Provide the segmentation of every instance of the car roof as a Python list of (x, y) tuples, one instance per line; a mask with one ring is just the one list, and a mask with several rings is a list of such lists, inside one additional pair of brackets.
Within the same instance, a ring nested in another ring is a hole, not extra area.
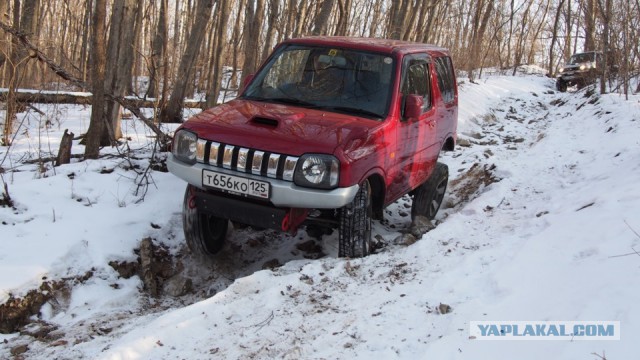
[(282, 44), (298, 44), (322, 46), (328, 46), (340, 48), (350, 48), (360, 50), (387, 53), (411, 53), (421, 51), (425, 51), (433, 55), (450, 55), (447, 49), (434, 45), (399, 40), (376, 38), (354, 37), (326, 36), (310, 36), (312, 37), (296, 38), (283, 41)]

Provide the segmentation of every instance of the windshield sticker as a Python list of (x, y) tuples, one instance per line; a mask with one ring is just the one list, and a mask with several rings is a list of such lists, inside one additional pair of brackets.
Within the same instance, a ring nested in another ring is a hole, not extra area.
[(385, 65), (386, 63), (387, 65), (392, 63), (392, 58), (390, 57), (385, 57), (383, 61), (384, 61)]

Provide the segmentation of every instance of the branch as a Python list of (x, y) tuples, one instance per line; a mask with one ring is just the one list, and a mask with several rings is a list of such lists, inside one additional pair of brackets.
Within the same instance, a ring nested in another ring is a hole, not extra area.
[(633, 229), (628, 223), (625, 219), (624, 222), (631, 231), (640, 239), (640, 234)]
[[(20, 44), (30, 52), (32, 57), (45, 64), (56, 74), (63, 79), (78, 87), (90, 90), (91, 86), (75, 76), (69, 73), (62, 67), (47, 56), (28, 40), (26, 33), (12, 27), (0, 20), (0, 28), (18, 40)], [(117, 97), (111, 94), (106, 94), (107, 98), (118, 103), (137, 117), (158, 136), (159, 140), (164, 142), (169, 140), (168, 136), (154, 124), (152, 120), (144, 116), (139, 108), (132, 106), (126, 102), (124, 97)]]

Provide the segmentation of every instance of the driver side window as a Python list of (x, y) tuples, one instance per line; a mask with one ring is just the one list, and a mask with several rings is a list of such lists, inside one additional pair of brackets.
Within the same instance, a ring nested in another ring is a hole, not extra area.
[(407, 95), (420, 95), (423, 99), (424, 103), (422, 108), (423, 112), (431, 107), (431, 93), (429, 77), (429, 64), (426, 57), (408, 56), (403, 63), (403, 78), (401, 90), (403, 97)]

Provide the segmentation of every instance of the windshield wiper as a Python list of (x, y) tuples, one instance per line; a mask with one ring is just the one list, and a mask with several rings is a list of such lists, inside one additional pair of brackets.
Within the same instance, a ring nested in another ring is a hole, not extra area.
[(285, 97), (280, 97), (278, 98), (265, 98), (264, 101), (270, 101), (280, 103), (295, 105), (306, 107), (317, 108), (318, 106), (319, 105), (299, 99), (295, 98)]
[(356, 108), (341, 106), (325, 106), (327, 107), (322, 107), (322, 109), (333, 110), (341, 112), (345, 112), (351, 114), (363, 115), (365, 116), (374, 117), (380, 119), (382, 119), (382, 115), (379, 114), (365, 109), (360, 108)]
[(266, 98), (257, 96), (243, 95), (245, 96), (241, 96), (240, 98), (245, 100), (260, 101), (264, 101), (269, 100)]

